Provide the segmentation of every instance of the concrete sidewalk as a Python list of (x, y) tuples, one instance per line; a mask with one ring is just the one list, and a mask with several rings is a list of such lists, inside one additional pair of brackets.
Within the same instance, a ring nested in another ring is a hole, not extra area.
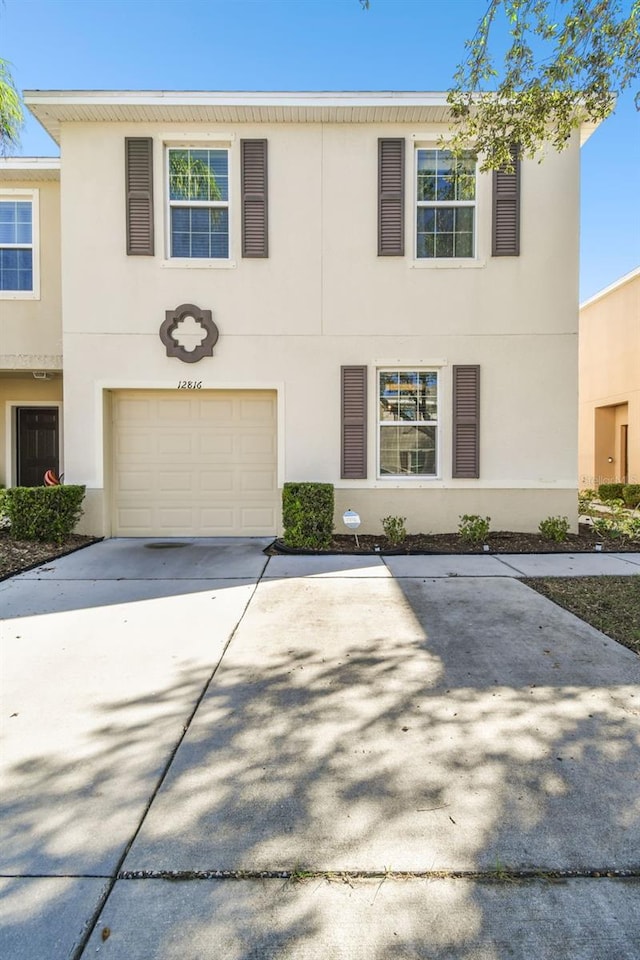
[[(261, 542), (190, 541), (178, 549), (157, 549), (139, 541), (107, 541), (0, 584), (5, 739), (0, 954), (16, 960), (78, 960), (99, 955), (126, 960), (286, 960), (444, 958), (636, 958), (640, 932), (640, 813), (639, 658), (517, 581), (556, 557), (264, 557)], [(638, 554), (567, 556), (563, 575), (587, 572), (640, 574)]]

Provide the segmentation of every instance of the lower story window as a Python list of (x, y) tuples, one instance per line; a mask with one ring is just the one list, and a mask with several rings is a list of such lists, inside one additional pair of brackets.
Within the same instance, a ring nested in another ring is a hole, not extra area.
[(438, 372), (431, 370), (384, 370), (378, 371), (379, 449), (379, 476), (437, 476), (438, 470), (437, 454), (438, 440)]

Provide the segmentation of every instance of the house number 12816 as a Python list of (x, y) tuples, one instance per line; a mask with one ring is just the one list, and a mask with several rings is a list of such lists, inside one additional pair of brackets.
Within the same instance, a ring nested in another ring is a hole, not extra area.
[(178, 383), (177, 389), (181, 389), (196, 390), (202, 388), (202, 381), (200, 380), (195, 381), (191, 380), (179, 380)]

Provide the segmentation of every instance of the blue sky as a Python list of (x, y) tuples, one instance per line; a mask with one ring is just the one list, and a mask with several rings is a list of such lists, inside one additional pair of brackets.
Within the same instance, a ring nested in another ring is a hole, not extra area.
[[(446, 90), (463, 52), (464, 40), (472, 35), (487, 0), (372, 0), (370, 11), (363, 13), (357, 0), (5, 0), (0, 6), (0, 56), (11, 61), (15, 80), (21, 89), (299, 90)], [(635, 109), (632, 91), (619, 99), (617, 110), (594, 134), (582, 152), (581, 296), (583, 300), (640, 265), (640, 114)], [(22, 133), (21, 155), (57, 155), (56, 146), (31, 117)]]

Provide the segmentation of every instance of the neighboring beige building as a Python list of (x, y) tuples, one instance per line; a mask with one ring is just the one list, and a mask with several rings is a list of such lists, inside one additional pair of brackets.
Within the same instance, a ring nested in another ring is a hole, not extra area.
[[(57, 463), (69, 483), (87, 484), (87, 507), (82, 529), (109, 536), (268, 535), (279, 532), (281, 487), (288, 480), (328, 481), (336, 486), (336, 521), (347, 507), (359, 510), (363, 531), (378, 531), (386, 514), (405, 516), (410, 532), (455, 530), (461, 513), (490, 514), (493, 528), (533, 530), (548, 515), (565, 514), (576, 524), (579, 136), (560, 155), (551, 150), (543, 163), (522, 162), (513, 174), (482, 174), (470, 157), (454, 167), (438, 140), (448, 132), (445, 93), (205, 93), (36, 91), (25, 94), (26, 105), (61, 146), (60, 181), (56, 162), (0, 162), (0, 209), (9, 223), (0, 252), (11, 269), (13, 249), (31, 250), (34, 274), (18, 281), (32, 290), (2, 291), (0, 390), (5, 410), (0, 482), (15, 484), (24, 470)], [(18, 195), (40, 224), (30, 239), (17, 222), (30, 211), (11, 204)], [(44, 410), (41, 424), (28, 410)]]
[(640, 266), (633, 271), (583, 303), (580, 308), (579, 367), (579, 474), (580, 488), (596, 488), (601, 483), (612, 481), (640, 484)]

